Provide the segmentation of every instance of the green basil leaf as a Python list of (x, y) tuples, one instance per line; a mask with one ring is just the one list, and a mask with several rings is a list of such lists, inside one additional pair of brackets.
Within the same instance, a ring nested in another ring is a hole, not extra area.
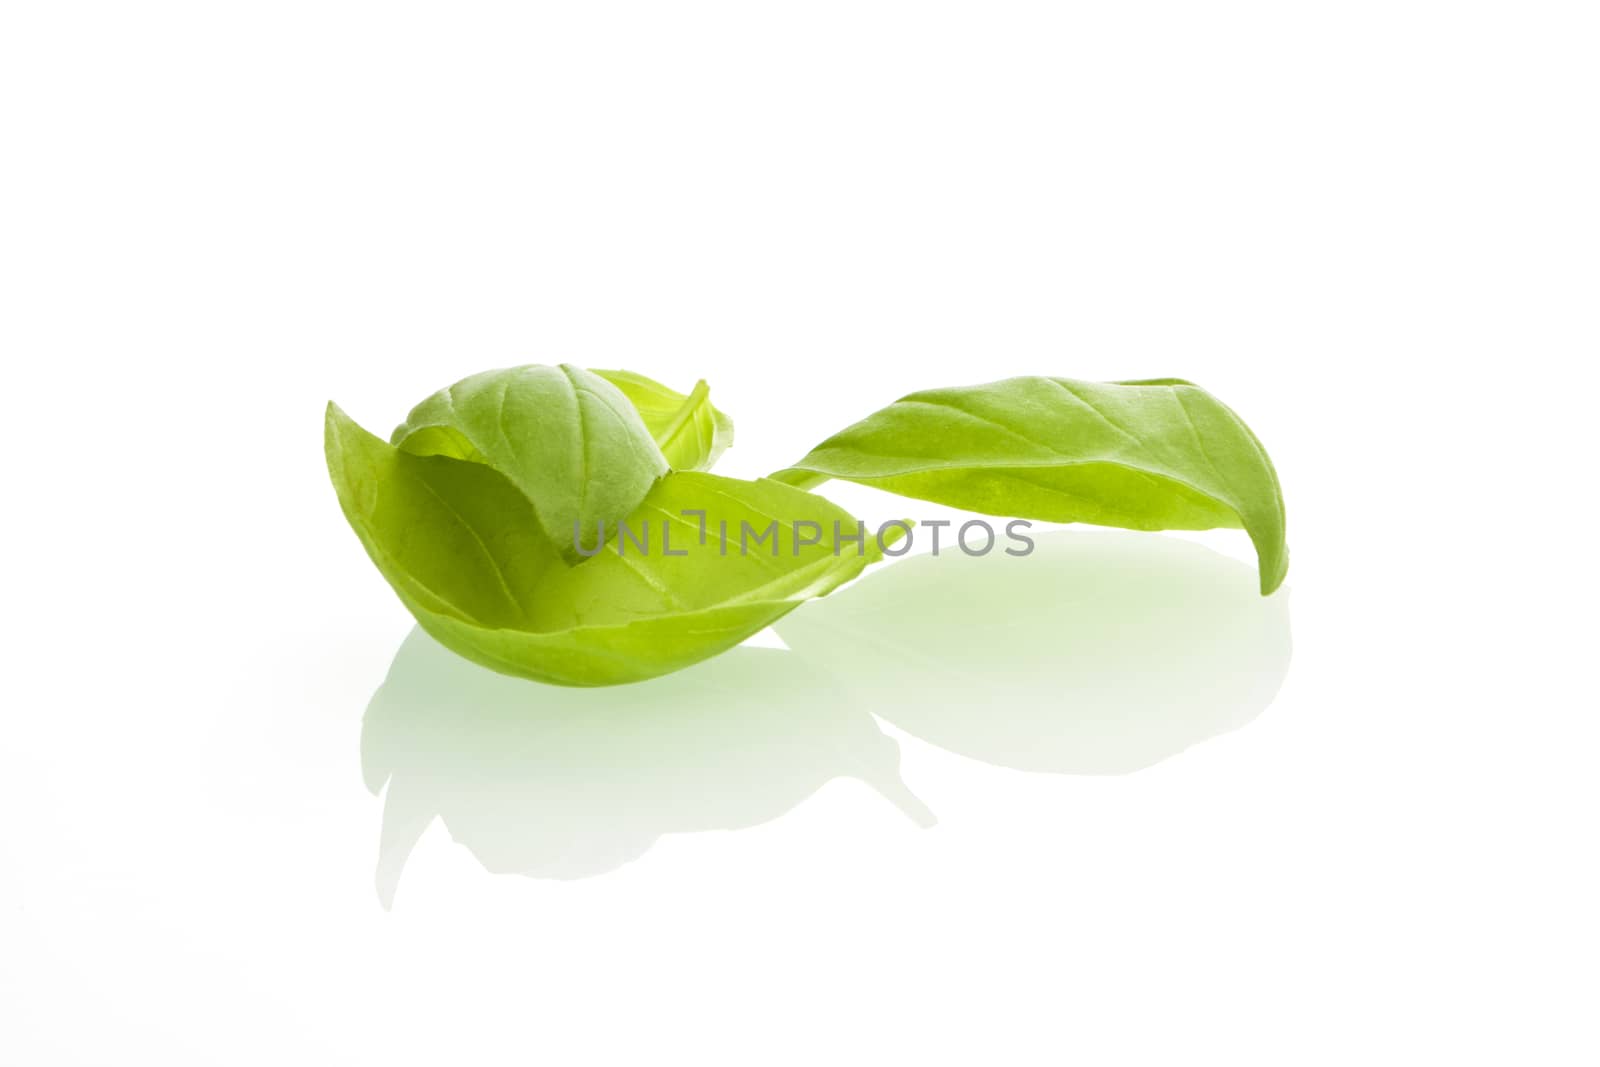
[(842, 479), (976, 512), (1058, 522), (1079, 522), (1141, 530), (1243, 528), (1257, 551), (1261, 593), (1268, 594), (1280, 585), (1288, 569), (1284, 508), (1277, 476), (1263, 447), (1238, 416), (1205, 391), (1178, 378), (1109, 384), (1046, 377), (1021, 377), (978, 386), (912, 393), (828, 439), (774, 478), (808, 489), (829, 479)]
[(575, 532), (592, 542), (601, 522), (614, 523), (631, 512), (669, 466), (635, 409), (614, 385), (587, 370), (564, 364), (558, 367), (535, 365), (485, 372), (462, 380), (420, 402), (391, 436), (392, 444), (417, 455), (438, 455), (485, 464), (503, 474), (531, 503), (543, 532), (570, 558)]
[(647, 377), (629, 371), (595, 370), (594, 374), (613, 384), (631, 401), (671, 467), (676, 470), (709, 470), (720, 455), (733, 443), (733, 421), (710, 403), (708, 386), (704, 380), (698, 381), (689, 395), (681, 394)]
[[(570, 564), (534, 520), (534, 505), (507, 476), (486, 465), (438, 454), (421, 456), (392, 446), (365, 431), (331, 403), (327, 412), (325, 445), (330, 474), (346, 517), (379, 569), (423, 628), (441, 643), (468, 659), (505, 673), (576, 687), (631, 682), (677, 670), (739, 643), (810, 597), (822, 595), (858, 574), (880, 555), (869, 531), (862, 551), (851, 538), (861, 530), (856, 519), (821, 497), (769, 480), (743, 481), (697, 472), (675, 472), (660, 479), (625, 520), (632, 537), (620, 532), (604, 546), (579, 542), (597, 554)], [(700, 519), (684, 511), (705, 512), (703, 544)]]

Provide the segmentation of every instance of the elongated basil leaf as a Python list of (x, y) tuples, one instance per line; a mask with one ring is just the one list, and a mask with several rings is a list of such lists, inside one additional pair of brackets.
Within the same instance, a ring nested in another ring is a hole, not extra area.
[(642, 375), (627, 371), (595, 370), (594, 374), (616, 386), (635, 406), (656, 443), (674, 470), (709, 470), (721, 454), (733, 443), (733, 420), (710, 404), (708, 387), (704, 380), (697, 382), (690, 394), (684, 395)]
[(1021, 377), (978, 386), (913, 393), (829, 438), (775, 478), (807, 489), (830, 479), (849, 480), (908, 496), (984, 513), (1060, 522), (1081, 522), (1141, 530), (1243, 528), (1257, 551), (1261, 593), (1267, 594), (1279, 587), (1287, 571), (1284, 507), (1276, 473), (1264, 449), (1238, 416), (1201, 388), (1177, 379), (1102, 384), (1062, 378)]
[(695, 472), (672, 472), (657, 482), (599, 553), (571, 565), (539, 527), (530, 501), (511, 480), (483, 463), (399, 450), (365, 431), (330, 403), (325, 441), (329, 469), (343, 512), (375, 563), (423, 628), (455, 653), (504, 673), (573, 686), (619, 684), (665, 674), (716, 654), (766, 626), (809, 597), (822, 595), (855, 576), (878, 556), (869, 532), (863, 554), (853, 540), (834, 546), (837, 533), (853, 539), (858, 521), (821, 497), (769, 480), (748, 482)]
[(669, 466), (638, 414), (616, 386), (579, 367), (534, 365), (480, 373), (455, 384), (420, 402), (391, 436), (391, 443), (413, 454), (444, 456), (481, 463), (499, 471), (529, 500), (547, 537), (571, 558), (575, 528), (581, 537), (592, 541), (601, 522), (614, 523), (630, 513)]

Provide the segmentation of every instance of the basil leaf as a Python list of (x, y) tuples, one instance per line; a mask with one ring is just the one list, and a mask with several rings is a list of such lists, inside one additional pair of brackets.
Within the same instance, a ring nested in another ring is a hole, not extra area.
[[(743, 481), (697, 472), (672, 472), (656, 483), (626, 519), (628, 529), (650, 541), (646, 552), (625, 535), (572, 565), (535, 521), (535, 506), (510, 479), (485, 464), (400, 450), (369, 434), (331, 403), (326, 418), (325, 443), (329, 471), (345, 515), (374, 562), (422, 627), (457, 654), (502, 672), (564, 685), (604, 685), (635, 681), (676, 670), (735, 645), (808, 599), (848, 581), (879, 556), (869, 531), (863, 552), (851, 541), (835, 546), (835, 532), (852, 537), (858, 521), (825, 499), (770, 480)], [(686, 509), (705, 512), (705, 541), (699, 518), (682, 515)], [(759, 543), (742, 526), (770, 535)], [(817, 544), (795, 543), (818, 533)]]
[(1260, 591), (1268, 595), (1282, 583), (1288, 563), (1283, 502), (1277, 476), (1263, 447), (1238, 416), (1204, 390), (1178, 379), (1103, 383), (1044, 377), (1020, 377), (978, 386), (912, 393), (828, 439), (774, 478), (808, 489), (829, 479), (849, 480), (908, 496), (984, 513), (1060, 522), (1079, 522), (1141, 530), (1243, 528), (1257, 551)]
[(689, 395), (681, 394), (647, 377), (629, 371), (595, 370), (594, 374), (615, 385), (634, 406), (671, 467), (676, 470), (709, 470), (720, 455), (733, 443), (733, 420), (710, 404), (708, 386), (704, 380), (698, 381)]
[(564, 364), (558, 367), (535, 365), (478, 373), (438, 392), (418, 404), (391, 436), (392, 444), (417, 455), (438, 455), (485, 464), (503, 474), (531, 503), (544, 534), (570, 558), (575, 534), (592, 542), (601, 522), (614, 523), (634, 509), (669, 466), (634, 408), (615, 386), (587, 370)]

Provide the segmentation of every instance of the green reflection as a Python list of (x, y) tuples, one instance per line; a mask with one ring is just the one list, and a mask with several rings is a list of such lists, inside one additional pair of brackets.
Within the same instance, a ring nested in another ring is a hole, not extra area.
[(407, 855), (434, 817), (442, 818), (451, 835), (491, 871), (550, 878), (580, 878), (609, 871), (643, 854), (662, 833), (753, 827), (781, 815), (837, 776), (853, 776), (870, 783), (920, 824), (932, 824), (933, 817), (899, 780), (899, 747), (838, 687), (783, 650), (741, 647), (682, 672), (634, 685), (595, 689), (546, 686), (496, 674), (452, 654), (420, 630), (413, 630), (400, 649), (362, 724), (362, 766), (369, 789), (386, 789), (377, 883), (385, 907), (391, 904)]
[(566, 689), (505, 677), (466, 662), (415, 629), (402, 645), (363, 722), (362, 759), (367, 785), (386, 793), (377, 882), (385, 906), (392, 901), (406, 857), (434, 817), (490, 871), (576, 879), (609, 871), (643, 854), (661, 834), (754, 826), (778, 817), (838, 775), (862, 778), (924, 826), (933, 816), (900, 782), (898, 745), (881, 731), (872, 714), (949, 751), (1004, 767), (1081, 774), (1131, 772), (1251, 720), (1271, 703), (1290, 659), (1287, 594), (1259, 597), (1252, 568), (1193, 543), (1159, 535), (1075, 530), (1036, 535), (1037, 551), (1026, 557), (918, 556), (887, 564), (854, 585), (801, 608), (776, 626), (792, 651), (741, 647), (674, 675), (620, 688)]
[(1291, 659), (1287, 593), (1259, 596), (1252, 568), (1192, 542), (1153, 534), (1068, 530), (1034, 535), (1037, 546), (1032, 555), (968, 557), (953, 549), (900, 561), (784, 618), (775, 628), (795, 654), (828, 674), (873, 712), (909, 733), (953, 752), (1004, 767), (1081, 774), (1119, 774), (1148, 766), (1195, 743), (1247, 723), (1272, 702)]

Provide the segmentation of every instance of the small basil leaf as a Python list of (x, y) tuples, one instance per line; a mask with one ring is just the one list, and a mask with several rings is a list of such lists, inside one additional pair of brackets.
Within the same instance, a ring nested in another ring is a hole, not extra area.
[(671, 467), (676, 470), (709, 470), (719, 456), (733, 443), (733, 420), (710, 404), (708, 385), (702, 380), (698, 381), (689, 395), (681, 394), (649, 378), (629, 371), (595, 370), (594, 374), (616, 386), (634, 405)]
[(570, 558), (575, 532), (592, 541), (601, 522), (614, 523), (629, 513), (669, 467), (636, 411), (619, 390), (597, 375), (578, 367), (533, 365), (476, 374), (432, 395), (417, 405), (390, 438), (394, 445), (414, 454), (442, 456), (484, 464), (500, 472), (530, 501), (545, 535)]
[(1177, 379), (1102, 384), (1062, 378), (1023, 377), (972, 387), (930, 390), (911, 394), (824, 441), (799, 462), (773, 477), (807, 489), (830, 479), (842, 479), (977, 512), (1059, 522), (1081, 522), (1141, 530), (1243, 528), (1257, 551), (1261, 593), (1267, 594), (1279, 587), (1287, 571), (1284, 506), (1277, 476), (1263, 447), (1236, 414), (1201, 388)]
[[(393, 447), (359, 427), (332, 404), (325, 420), (328, 467), (343, 510), (374, 562), (425, 631), (456, 653), (503, 673), (574, 686), (618, 684), (666, 674), (719, 653), (768, 625), (807, 598), (822, 595), (854, 577), (879, 555), (869, 532), (864, 553), (846, 539), (835, 548), (835, 533), (853, 538), (858, 521), (825, 499), (770, 480), (748, 482), (695, 472), (672, 473), (661, 479), (626, 520), (627, 528), (591, 557), (570, 565), (540, 529), (528, 500), (509, 479), (485, 465), (440, 455), (420, 456)], [(703, 544), (700, 517), (684, 511), (705, 512)]]

